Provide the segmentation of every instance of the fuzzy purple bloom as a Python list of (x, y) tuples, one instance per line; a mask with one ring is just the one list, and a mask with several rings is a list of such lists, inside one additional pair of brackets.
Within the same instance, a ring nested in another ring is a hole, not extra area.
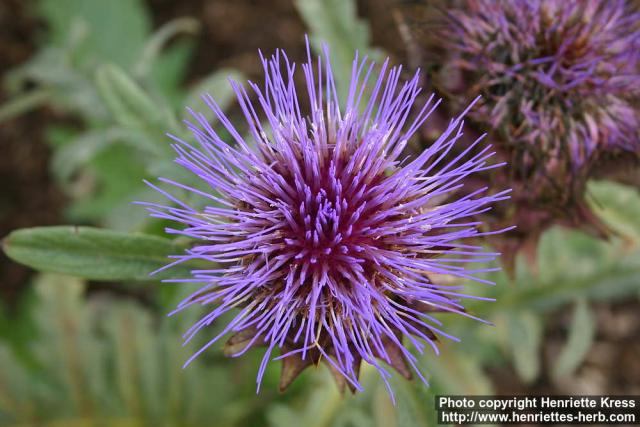
[(448, 10), (443, 42), (453, 67), (464, 69), (462, 93), (482, 93), (484, 102), (470, 115), (477, 121), (495, 128), (507, 144), (520, 153), (518, 168), (539, 167), (546, 163), (547, 174), (556, 175), (559, 168), (574, 169), (592, 165), (598, 158), (610, 153), (629, 152), (640, 154), (638, 100), (640, 92), (640, 13), (625, 0), (540, 0), (522, 1), (500, 0), (470, 0), (461, 7)]
[(194, 245), (171, 264), (197, 259), (212, 264), (210, 269), (192, 271), (192, 276), (176, 282), (203, 282), (207, 285), (179, 305), (178, 311), (194, 305), (215, 306), (184, 335), (187, 341), (230, 310), (239, 310), (233, 320), (186, 363), (228, 333), (234, 333), (226, 351), (235, 357), (260, 344), (267, 349), (258, 373), (258, 385), (276, 348), (283, 363), (284, 388), (305, 366), (322, 361), (353, 390), (361, 390), (357, 374), (362, 360), (374, 366), (387, 384), (391, 374), (378, 360), (384, 361), (408, 377), (413, 370), (424, 381), (411, 347), (421, 354), (428, 346), (437, 352), (436, 335), (452, 338), (440, 329), (441, 322), (429, 312), (442, 311), (475, 318), (464, 311), (463, 299), (475, 297), (465, 294), (462, 285), (436, 284), (432, 279), (440, 274), (490, 283), (474, 275), (494, 269), (469, 268), (470, 263), (491, 261), (499, 254), (487, 252), (470, 240), (490, 233), (473, 217), (490, 209), (492, 203), (508, 198), (507, 191), (487, 196), (486, 189), (465, 193), (463, 186), (467, 176), (502, 165), (487, 163), (492, 153), (477, 140), (459, 155), (451, 156), (451, 149), (462, 136), (462, 115), (452, 120), (446, 132), (420, 155), (412, 159), (401, 159), (403, 147), (439, 104), (432, 97), (411, 117), (419, 91), (417, 74), (409, 81), (401, 82), (401, 67), (391, 68), (386, 60), (373, 85), (369, 84), (375, 65), (355, 57), (348, 96), (343, 111), (339, 104), (327, 51), (323, 56), (302, 65), (309, 107), (304, 111), (294, 84), (294, 66), (282, 51), (263, 61), (266, 82), (261, 86), (249, 81), (258, 105), (253, 104), (246, 89), (231, 81), (251, 136), (247, 140), (234, 127), (209, 95), (203, 98), (236, 144), (225, 142), (201, 113), (190, 111), (194, 120), (186, 122), (196, 142), (192, 143), (174, 137), (177, 163), (199, 177), (208, 189), (204, 191), (162, 178), (164, 183), (203, 199), (205, 208), (196, 208), (152, 184), (174, 204), (167, 206), (145, 203), (152, 216), (179, 222), (184, 228), (166, 230), (195, 240)]

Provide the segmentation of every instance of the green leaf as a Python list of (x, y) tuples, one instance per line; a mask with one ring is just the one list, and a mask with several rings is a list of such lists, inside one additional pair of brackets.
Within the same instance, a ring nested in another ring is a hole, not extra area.
[(117, 66), (112, 64), (109, 64), (99, 67), (96, 73), (96, 83), (102, 97), (107, 106), (119, 123), (126, 126), (140, 126), (146, 124), (159, 123), (162, 118), (161, 111), (147, 93), (135, 82), (128, 76), (126, 72)]
[(543, 330), (542, 325), (542, 320), (529, 312), (524, 312), (516, 314), (508, 315), (509, 345), (513, 356), (514, 366), (519, 377), (526, 382), (530, 382), (534, 380), (538, 377), (540, 370), (540, 348)]
[[(49, 411), (65, 416), (75, 412), (88, 417), (93, 410), (90, 400), (94, 396), (100, 395), (101, 383), (93, 379), (92, 374), (96, 375), (96, 366), (88, 362), (100, 353), (100, 345), (91, 338), (89, 331), (91, 326), (87, 318), (87, 309), (82, 303), (86, 285), (81, 279), (59, 275), (47, 274), (39, 276), (35, 284), (36, 293), (40, 301), (46, 300), (49, 304), (41, 304), (36, 314), (41, 345), (33, 349), (39, 355), (43, 368), (48, 374), (44, 379), (46, 385), (54, 387), (69, 400), (68, 404), (57, 408), (50, 407)], [(55, 400), (61, 398), (57, 395)]]
[(588, 190), (591, 201), (591, 206), (595, 213), (607, 223), (611, 227), (622, 235), (632, 239), (637, 243), (640, 242), (640, 218), (637, 213), (640, 211), (640, 193), (637, 188), (632, 187), (607, 181), (591, 181), (588, 186)]
[(155, 61), (155, 65), (152, 67), (146, 80), (152, 90), (167, 102), (172, 111), (181, 111), (184, 107), (183, 101), (185, 92), (183, 85), (184, 79), (188, 75), (190, 62), (196, 47), (196, 43), (193, 39), (181, 38), (172, 43), (165, 49), (161, 53)]
[(172, 20), (166, 23), (155, 32), (146, 43), (140, 57), (134, 67), (134, 75), (140, 77), (144, 77), (152, 68), (160, 53), (170, 40), (177, 35), (182, 33), (194, 35), (198, 33), (200, 29), (200, 24), (196, 19), (189, 17), (180, 17)]
[(559, 356), (553, 368), (553, 376), (560, 377), (570, 375), (577, 369), (584, 359), (588, 352), (594, 340), (596, 333), (596, 320), (585, 299), (581, 298), (576, 301), (567, 342)]
[(124, 67), (130, 66), (139, 56), (151, 27), (150, 15), (142, 0), (120, 0), (98, 1), (76, 0), (39, 0), (37, 10), (47, 23), (52, 43), (59, 45), (66, 43), (75, 24), (79, 23), (86, 28), (86, 35), (77, 43), (78, 59), (81, 64), (89, 66), (99, 61), (113, 62)]
[(310, 41), (316, 53), (322, 51), (322, 43), (326, 43), (330, 48), (333, 70), (340, 99), (346, 99), (351, 78), (352, 63), (356, 49), (360, 54), (362, 58), (365, 54), (374, 60), (382, 56), (381, 51), (370, 47), (370, 34), (368, 24), (357, 16), (356, 0), (297, 0), (295, 4), (301, 16), (310, 30)]
[[(118, 227), (116, 228), (126, 230), (134, 229), (140, 219), (146, 216), (144, 209), (131, 207), (131, 200), (143, 200), (135, 198), (144, 187), (143, 179), (149, 177), (144, 168), (139, 166), (145, 162), (145, 157), (142, 153), (122, 144), (109, 144), (95, 155), (89, 164), (90, 170), (85, 172), (90, 179), (80, 180), (81, 185), (74, 195), (76, 199), (75, 203), (68, 208), (67, 215), (73, 222), (97, 222), (114, 229), (114, 224), (122, 222), (130, 226), (126, 228)], [(125, 211), (126, 216), (120, 221), (113, 221), (114, 211), (117, 207), (120, 212)], [(152, 157), (147, 154), (146, 158)]]
[(50, 100), (51, 96), (51, 91), (47, 89), (36, 89), (29, 92), (17, 95), (12, 99), (0, 106), (0, 123), (4, 122), (31, 111), (41, 106)]
[[(539, 312), (545, 312), (559, 307), (574, 300), (576, 295), (589, 299), (598, 300), (613, 300), (636, 294), (640, 289), (640, 266), (616, 265), (599, 271), (588, 277), (575, 279), (568, 281), (557, 280), (553, 282), (542, 283), (527, 287), (502, 299), (495, 305), (487, 309), (517, 309), (527, 308)], [(634, 257), (640, 256), (636, 251)]]
[(433, 408), (427, 402), (432, 399), (424, 399), (424, 393), (419, 389), (425, 386), (418, 382), (409, 382), (402, 378), (394, 377), (392, 382), (394, 390), (396, 394), (396, 405), (395, 412), (396, 418), (395, 422), (398, 427), (428, 427), (428, 414)]
[(86, 165), (103, 150), (109, 145), (121, 138), (124, 133), (122, 129), (116, 128), (108, 128), (88, 131), (76, 138), (69, 138), (71, 142), (68, 142), (54, 151), (53, 157), (51, 163), (51, 169), (56, 178), (64, 185), (68, 185), (70, 180), (76, 172)]
[(8, 72), (5, 81), (7, 90), (17, 95), (27, 82), (37, 87), (36, 91), (50, 91), (49, 99), (45, 99), (46, 103), (55, 106), (55, 109), (80, 115), (87, 120), (104, 120), (107, 116), (107, 112), (99, 98), (92, 80), (71, 63), (70, 52), (62, 48), (50, 46), (46, 46), (39, 51), (24, 64)]
[(322, 369), (321, 373), (313, 378), (319, 381), (310, 389), (312, 390), (309, 394), (304, 396), (304, 404), (299, 408), (286, 407), (280, 404), (274, 405), (269, 409), (267, 413), (269, 425), (274, 426), (296, 426), (303, 425), (309, 427), (324, 427), (332, 425), (344, 401), (327, 369)]
[[(440, 355), (428, 354), (422, 358), (423, 372), (430, 373), (429, 381), (434, 384), (446, 394), (492, 394), (491, 382), (489, 378), (484, 374), (478, 360), (474, 358), (470, 358), (463, 352), (467, 347), (464, 343), (460, 344), (446, 345), (440, 346)], [(469, 381), (468, 378), (473, 378), (473, 381)]]
[(467, 307), (475, 314), (488, 318), (500, 312), (528, 310), (539, 313), (547, 312), (575, 302), (577, 296), (590, 300), (618, 300), (640, 292), (640, 251), (617, 239), (607, 242), (597, 240), (580, 232), (557, 228), (545, 232), (539, 245), (539, 265), (544, 267), (535, 275), (527, 271), (523, 262), (514, 281), (509, 280), (504, 272), (492, 276), (498, 285), (487, 289), (482, 296), (496, 298), (496, 303), (470, 302)]
[(169, 263), (168, 255), (183, 253), (184, 248), (174, 244), (171, 240), (155, 236), (117, 232), (89, 227), (54, 226), (52, 227), (40, 227), (17, 230), (8, 235), (3, 242), (3, 249), (9, 257), (16, 261), (38, 270), (72, 275), (94, 280), (118, 280), (141, 281), (159, 280), (171, 277), (190, 277), (189, 267), (183, 264), (178, 265), (151, 277), (150, 273)]
[[(55, 426), (95, 426), (94, 420), (106, 420), (104, 425), (133, 426), (175, 426), (196, 427), (210, 425), (213, 418), (219, 426), (250, 425), (239, 421), (255, 399), (253, 375), (238, 375), (238, 371), (228, 369), (226, 361), (215, 364), (200, 358), (187, 369), (182, 369), (182, 364), (202, 343), (181, 346), (183, 332), (200, 318), (201, 312), (194, 310), (169, 318), (135, 302), (103, 292), (87, 293), (85, 282), (76, 278), (51, 274), (37, 275), (35, 290), (34, 318), (38, 334), (25, 338), (37, 361), (37, 371), (26, 366), (23, 359), (0, 340), (0, 424), (18, 426), (46, 425)], [(243, 396), (241, 386), (248, 386), (250, 391)], [(84, 420), (84, 424), (72, 424), (75, 419)], [(180, 287), (184, 297), (191, 292)], [(254, 367), (255, 360), (246, 366)]]

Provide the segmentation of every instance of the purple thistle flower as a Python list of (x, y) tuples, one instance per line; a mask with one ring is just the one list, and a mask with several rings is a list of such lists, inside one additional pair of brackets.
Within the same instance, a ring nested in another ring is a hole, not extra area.
[(461, 109), (468, 94), (480, 94), (482, 98), (477, 108), (469, 113), (470, 129), (491, 129), (498, 157), (509, 162), (509, 170), (479, 178), (478, 183), (512, 188), (514, 203), (503, 209), (498, 208), (481, 219), (494, 227), (515, 224), (519, 231), (489, 239), (504, 255), (501, 259), (508, 270), (514, 270), (516, 253), (523, 252), (534, 266), (539, 238), (546, 229), (557, 224), (579, 229), (600, 238), (606, 238), (615, 233), (592, 212), (585, 198), (587, 181), (591, 178), (613, 179), (638, 185), (638, 168), (640, 161), (640, 5), (624, 0), (469, 0), (446, 4), (443, 8), (425, 7), (434, 25), (431, 32), (424, 40), (430, 57), (436, 60), (428, 67), (434, 71), (432, 80), (437, 90), (446, 95), (450, 106)]
[(432, 280), (439, 274), (491, 283), (473, 275), (495, 269), (465, 267), (471, 262), (489, 261), (498, 256), (468, 241), (493, 232), (477, 230), (481, 224), (472, 217), (490, 209), (491, 203), (508, 198), (506, 191), (486, 196), (485, 189), (464, 193), (463, 184), (469, 175), (502, 165), (487, 163), (492, 154), (489, 147), (480, 148), (481, 137), (459, 156), (449, 159), (450, 150), (462, 136), (462, 115), (454, 119), (438, 140), (413, 160), (400, 158), (407, 142), (440, 103), (431, 97), (410, 120), (410, 114), (420, 91), (417, 74), (407, 82), (400, 81), (401, 67), (390, 68), (386, 59), (373, 86), (368, 85), (375, 64), (355, 58), (345, 110), (340, 108), (326, 48), (324, 56), (303, 65), (309, 114), (305, 114), (294, 84), (294, 66), (281, 50), (264, 62), (265, 85), (248, 82), (258, 101), (254, 106), (245, 88), (231, 81), (249, 130), (251, 143), (233, 126), (210, 95), (202, 98), (234, 140), (233, 146), (223, 140), (200, 113), (190, 110), (193, 120), (186, 122), (195, 140), (194, 144), (172, 136), (178, 164), (195, 174), (207, 187), (206, 192), (164, 178), (159, 181), (203, 199), (205, 208), (193, 207), (163, 189), (150, 184), (174, 203), (168, 207), (144, 202), (153, 217), (172, 220), (185, 226), (181, 230), (167, 229), (167, 233), (185, 235), (196, 243), (170, 265), (196, 259), (212, 264), (210, 269), (192, 271), (192, 276), (174, 282), (203, 282), (207, 285), (178, 305), (177, 312), (193, 305), (215, 306), (184, 335), (187, 342), (222, 315), (236, 308), (237, 314), (222, 331), (190, 358), (187, 364), (228, 333), (234, 333), (225, 346), (225, 354), (237, 356), (258, 345), (267, 346), (257, 377), (258, 389), (267, 364), (278, 348), (283, 367), (280, 388), (284, 390), (305, 367), (322, 361), (328, 365), (341, 389), (361, 390), (358, 375), (361, 360), (375, 366), (387, 385), (390, 374), (380, 361), (386, 362), (408, 378), (413, 370), (424, 381), (411, 347), (421, 354), (428, 345), (437, 352), (436, 335), (453, 338), (440, 329), (441, 322), (429, 312), (441, 311), (476, 318), (464, 311), (463, 299), (475, 297), (465, 294), (461, 285), (438, 284)]
[(475, 120), (496, 129), (507, 145), (517, 152), (514, 166), (519, 169), (542, 168), (546, 174), (555, 176), (567, 173), (583, 178), (585, 170), (607, 153), (630, 152), (640, 155), (638, 100), (640, 93), (640, 14), (624, 0), (543, 0), (521, 1), (497, 0), (470, 0), (462, 7), (448, 10), (443, 40), (451, 65), (464, 70), (462, 95), (471, 91), (483, 94), (483, 102), (469, 115)]

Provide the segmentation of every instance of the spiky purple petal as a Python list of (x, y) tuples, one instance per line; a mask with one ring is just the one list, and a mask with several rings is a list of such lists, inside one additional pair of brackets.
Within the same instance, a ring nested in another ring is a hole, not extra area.
[[(449, 336), (438, 328), (441, 322), (417, 306), (474, 317), (464, 312), (463, 299), (475, 297), (464, 293), (461, 286), (434, 284), (429, 275), (443, 274), (472, 279), (486, 269), (468, 269), (469, 262), (493, 260), (497, 256), (464, 240), (485, 235), (474, 217), (507, 196), (508, 191), (487, 195), (483, 189), (466, 195), (463, 186), (467, 176), (499, 166), (487, 162), (493, 153), (478, 140), (461, 155), (450, 157), (451, 149), (462, 136), (463, 114), (453, 119), (439, 139), (413, 160), (400, 156), (409, 139), (439, 105), (432, 96), (414, 115), (412, 109), (420, 92), (417, 73), (410, 81), (401, 81), (401, 67), (391, 67), (385, 60), (373, 85), (368, 85), (374, 65), (356, 55), (345, 109), (340, 109), (328, 53), (303, 65), (308, 105), (303, 107), (293, 80), (295, 67), (281, 50), (269, 59), (262, 58), (266, 78), (262, 86), (250, 82), (251, 96), (243, 86), (231, 81), (251, 137), (245, 139), (208, 94), (204, 99), (234, 141), (224, 141), (202, 114), (192, 111), (187, 125), (194, 137), (193, 143), (173, 137), (177, 163), (199, 177), (207, 187), (207, 192), (162, 178), (168, 186), (203, 199), (206, 208), (197, 209), (156, 186), (173, 204), (165, 206), (146, 204), (152, 216), (183, 224), (182, 230), (167, 230), (196, 240), (195, 246), (177, 257), (178, 262), (199, 260), (210, 263), (212, 268), (192, 271), (193, 279), (207, 284), (179, 305), (177, 312), (194, 305), (216, 306), (184, 335), (187, 341), (229, 311), (239, 310), (233, 320), (186, 363), (228, 333), (245, 333), (232, 343), (236, 356), (258, 344), (268, 347), (258, 373), (258, 385), (275, 349), (282, 351), (278, 358), (301, 357), (302, 361), (320, 356), (355, 389), (362, 389), (356, 372), (361, 359), (376, 367), (386, 383), (391, 374), (377, 359), (393, 364), (401, 356), (424, 381), (410, 347), (422, 354), (427, 345), (437, 351), (433, 333)], [(288, 369), (294, 373), (307, 366), (301, 363)], [(247, 343), (237, 352), (237, 343)]]
[(496, 129), (512, 150), (521, 152), (522, 166), (545, 168), (552, 175), (567, 162), (573, 173), (579, 168), (589, 167), (605, 152), (632, 152), (640, 156), (638, 99), (640, 95), (640, 12), (625, 0), (541, 0), (521, 1), (499, 0), (471, 0), (448, 10), (442, 42), (447, 50), (450, 65), (465, 70), (463, 95), (470, 90), (483, 95), (483, 103), (470, 115), (475, 119)]

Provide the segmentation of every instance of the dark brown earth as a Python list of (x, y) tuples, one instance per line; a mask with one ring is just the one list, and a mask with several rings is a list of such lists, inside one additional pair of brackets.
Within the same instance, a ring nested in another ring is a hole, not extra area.
[[(64, 197), (50, 179), (48, 165), (49, 151), (44, 141), (44, 128), (56, 118), (44, 110), (38, 110), (1, 124), (0, 125), (0, 236), (4, 237), (12, 230), (23, 227), (55, 224), (61, 222), (61, 210), (64, 204)], [(7, 70), (27, 60), (34, 50), (34, 38), (42, 26), (27, 14), (25, 2), (18, 0), (2, 0), (0, 4), (0, 70)], [(29, 279), (31, 272), (27, 269), (10, 261), (4, 254), (0, 252), (0, 294), (4, 302), (13, 302)], [(0, 90), (0, 104), (7, 100), (8, 95)]]
[[(290, 0), (277, 0), (265, 2), (250, 0), (203, 1), (148, 0), (156, 26), (178, 16), (194, 16), (203, 20), (204, 28), (199, 36), (197, 52), (190, 67), (189, 82), (194, 81), (218, 67), (235, 67), (254, 79), (259, 77), (261, 68), (256, 54), (259, 48), (268, 53), (276, 48), (284, 48), (292, 59), (301, 60), (305, 54), (303, 39), (305, 28)], [(46, 109), (40, 109), (0, 125), (0, 237), (17, 228), (62, 223), (65, 198), (52, 181), (48, 171), (49, 152), (44, 137), (45, 128), (61, 118)], [(490, 373), (500, 394), (521, 394), (538, 393), (563, 394), (640, 393), (640, 325), (636, 319), (640, 307), (637, 301), (612, 304), (599, 304), (596, 308), (599, 326), (597, 340), (575, 379), (560, 382), (544, 376), (531, 386), (521, 383), (509, 368), (492, 369)], [(25, 11), (27, 2), (19, 0), (0, 0), (0, 69), (7, 70), (23, 62), (33, 53), (37, 34), (45, 29)], [(358, 11), (372, 23), (374, 44), (382, 47), (399, 60), (413, 64), (406, 58), (409, 51), (397, 27), (397, 18), (389, 7), (389, 0), (361, 1)], [(31, 271), (8, 260), (4, 254), (0, 254), (0, 298), (11, 306), (31, 276)], [(543, 352), (546, 364), (556, 356), (565, 337), (569, 318), (566, 313), (554, 313), (549, 319)], [(0, 103), (6, 102), (8, 95), (0, 91)], [(404, 8), (412, 2), (406, 0)]]

